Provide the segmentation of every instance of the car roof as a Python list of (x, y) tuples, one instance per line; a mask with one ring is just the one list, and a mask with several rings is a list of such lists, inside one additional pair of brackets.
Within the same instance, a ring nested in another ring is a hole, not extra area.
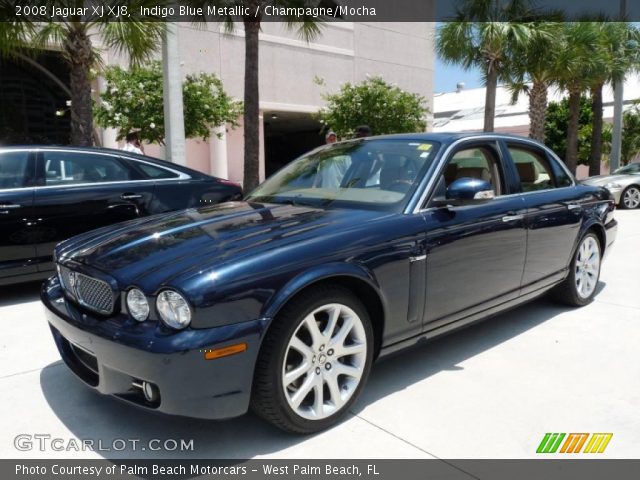
[(417, 133), (410, 133), (383, 135), (378, 136), (366, 137), (371, 140), (378, 139), (402, 139), (411, 140), (434, 141), (445, 143), (449, 143), (461, 139), (469, 138), (469, 139), (485, 137), (489, 136), (493, 137), (518, 140), (531, 140), (530, 138), (512, 134), (493, 132), (419, 132)]
[(216, 178), (185, 166), (153, 157), (134, 153), (122, 150), (102, 147), (82, 147), (58, 145), (7, 145), (0, 147), (0, 153), (4, 150), (12, 150), (19, 149), (34, 150), (43, 149), (55, 151), (65, 151), (69, 150), (73, 151), (84, 152), (107, 153), (142, 161), (186, 173), (193, 177), (203, 177)]

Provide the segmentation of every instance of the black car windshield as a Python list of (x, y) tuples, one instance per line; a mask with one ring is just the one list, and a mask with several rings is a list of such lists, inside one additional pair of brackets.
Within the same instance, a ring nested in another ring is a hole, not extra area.
[(313, 151), (289, 164), (264, 182), (248, 196), (246, 200), (255, 202), (300, 204), (323, 207), (334, 206), (400, 211), (407, 203), (435, 156), (437, 149), (436, 142), (418, 140), (378, 139), (374, 140), (357, 140), (339, 143), (323, 149)]

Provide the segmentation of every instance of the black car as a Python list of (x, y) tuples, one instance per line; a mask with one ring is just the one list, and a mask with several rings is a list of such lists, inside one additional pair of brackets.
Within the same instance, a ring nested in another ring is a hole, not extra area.
[(6, 147), (0, 149), (0, 285), (47, 278), (54, 268), (51, 259), (54, 246), (61, 241), (96, 228), (145, 216), (241, 198), (242, 194), (240, 186), (229, 181), (209, 176), (185, 167), (144, 156), (108, 149), (36, 146), (23, 147)]
[(573, 306), (587, 305), (596, 295), (601, 262), (613, 244), (617, 229), (612, 198), (607, 189), (579, 184), (550, 149), (526, 138), (493, 134), (414, 134), (360, 139), (322, 147), (289, 164), (252, 192), (244, 201), (187, 210), (101, 229), (64, 242), (56, 248), (58, 274), (43, 285), (42, 298), (54, 338), (65, 364), (88, 385), (141, 407), (166, 413), (207, 418), (238, 416), (250, 408), (282, 429), (297, 432), (314, 432), (336, 423), (362, 391), (374, 358), (472, 323), (551, 291), (562, 301)]

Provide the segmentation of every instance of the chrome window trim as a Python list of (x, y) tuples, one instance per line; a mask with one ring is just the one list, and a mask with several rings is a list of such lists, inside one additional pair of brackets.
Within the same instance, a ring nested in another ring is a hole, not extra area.
[[(126, 155), (118, 154), (111, 152), (100, 152), (87, 150), (71, 149), (53, 149), (39, 148), (34, 150), (35, 153), (55, 152), (74, 153), (79, 153), (93, 155), (100, 155), (107, 156), (122, 160), (142, 163), (179, 175), (177, 177), (166, 179), (129, 180), (113, 182), (89, 182), (85, 184), (69, 184), (72, 185), (90, 185), (103, 184), (126, 183), (141, 181), (155, 181), (182, 180), (191, 179), (191, 176), (183, 172), (166, 167), (157, 165), (151, 162), (140, 159), (130, 157)], [(46, 186), (41, 187), (35, 187), (38, 188), (46, 188)]]
[[(444, 164), (452, 151), (458, 146), (467, 142), (471, 143), (475, 141), (489, 140), (509, 142), (509, 141), (525, 143), (542, 149), (552, 157), (554, 161), (558, 162), (569, 177), (572, 183), (568, 186), (550, 189), (539, 190), (530, 192), (520, 192), (512, 194), (502, 195), (494, 198), (505, 198), (517, 195), (528, 195), (534, 193), (539, 193), (567, 188), (573, 188), (577, 185), (575, 179), (566, 166), (548, 147), (535, 141), (525, 138), (515, 138), (501, 135), (491, 134), (479, 134), (460, 138), (451, 143), (444, 151), (435, 167), (434, 174), (430, 177), (426, 179), (426, 185), (422, 190), (418, 188), (409, 204), (410, 206), (414, 198), (419, 198), (412, 209), (406, 209), (404, 213), (411, 214), (432, 210), (435, 207), (420, 208), (426, 201), (444, 167)], [(421, 183), (425, 182), (424, 178)]]
[(3, 149), (3, 152), (8, 151), (25, 151), (29, 153), (57, 152), (78, 153), (84, 153), (94, 155), (103, 155), (134, 162), (143, 163), (178, 175), (177, 177), (160, 179), (145, 179), (102, 182), (91, 182), (70, 184), (34, 186), (30, 186), (8, 189), (0, 189), (0, 192), (24, 191), (27, 189), (33, 189), (37, 190), (44, 189), (83, 187), (101, 185), (112, 185), (123, 184), (128, 185), (140, 183), (180, 181), (189, 180), (194, 178), (188, 174), (163, 166), (159, 166), (154, 163), (109, 152), (107, 153), (82, 150), (56, 149), (50, 149), (42, 148), (32, 149), (19, 148), (15, 149)]

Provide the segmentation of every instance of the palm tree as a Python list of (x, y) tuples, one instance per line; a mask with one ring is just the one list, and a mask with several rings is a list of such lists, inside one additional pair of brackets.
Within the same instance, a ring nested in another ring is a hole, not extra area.
[(453, 21), (442, 24), (438, 29), (436, 43), (437, 54), (446, 62), (461, 65), (466, 69), (477, 67), (481, 70), (486, 88), (484, 123), (484, 131), (494, 131), (494, 125), (496, 93), (499, 78), (506, 78), (506, 67), (513, 51), (522, 51), (535, 35), (535, 20), (540, 18), (533, 8), (530, 0), (464, 0), (461, 5)]
[(561, 31), (561, 22), (537, 22), (532, 25), (533, 34), (529, 42), (523, 45), (519, 45), (512, 54), (512, 58), (509, 60), (507, 85), (512, 95), (512, 103), (516, 102), (520, 94), (525, 93), (529, 100), (529, 118), (530, 122), (529, 137), (536, 140), (543, 142), (545, 138), (545, 127), (548, 99), (548, 91), (555, 81), (556, 74), (554, 70), (555, 64), (554, 57), (557, 52), (553, 45), (555, 36)]
[[(247, 8), (249, 13), (241, 18), (244, 27), (245, 49), (244, 98), (244, 167), (243, 189), (248, 192), (252, 191), (259, 183), (259, 112), (260, 108), (259, 83), (259, 34), (263, 17), (262, 13), (267, 4), (277, 7), (306, 7), (311, 6), (309, 0), (206, 0), (197, 1), (190, 2), (198, 6), (214, 5), (220, 7), (228, 7), (241, 6)], [(306, 41), (310, 41), (319, 34), (322, 20), (316, 17), (305, 16), (286, 15), (282, 17), (288, 27), (295, 30)], [(227, 31), (233, 31), (235, 17), (228, 16), (224, 19)], [(326, 6), (335, 5), (334, 0), (317, 0), (317, 4), (321, 3)]]
[(620, 22), (592, 22), (588, 24), (595, 30), (598, 40), (596, 46), (598, 50), (598, 62), (591, 65), (590, 71), (588, 76), (591, 81), (590, 89), (592, 102), (593, 122), (590, 157), (589, 162), (589, 176), (599, 175), (603, 149), (603, 88), (606, 83), (622, 80), (629, 71), (637, 67), (639, 58), (637, 41), (638, 37), (638, 30), (631, 24)]
[[(0, 55), (11, 58), (18, 58), (22, 55), (30, 55), (51, 48), (61, 48), (62, 58), (69, 68), (71, 97), (70, 116), (71, 133), (70, 144), (80, 146), (91, 146), (93, 142), (93, 126), (91, 84), (92, 78), (91, 69), (101, 63), (100, 53), (92, 39), (95, 35), (99, 35), (105, 48), (128, 55), (131, 64), (136, 65), (148, 60), (156, 50), (165, 31), (164, 24), (148, 16), (142, 21), (138, 13), (141, 7), (149, 7), (162, 4), (162, 0), (131, 0), (126, 4), (131, 15), (128, 19), (117, 19), (107, 15), (85, 17), (77, 15), (52, 19), (50, 15), (52, 6), (77, 8), (86, 7), (91, 13), (90, 2), (83, 0), (50, 0), (39, 4), (47, 6), (47, 14), (24, 17), (19, 21), (0, 22)], [(14, 0), (0, 0), (0, 13), (13, 11)], [(121, 2), (106, 0), (105, 6), (121, 4)], [(14, 14), (5, 18), (16, 18)]]
[(575, 174), (578, 161), (578, 139), (579, 133), (580, 103), (582, 95), (589, 89), (592, 83), (591, 76), (596, 64), (603, 61), (597, 46), (598, 33), (590, 22), (568, 22), (563, 25), (561, 34), (556, 37), (555, 46), (557, 53), (555, 60), (556, 83), (569, 94), (568, 106), (569, 112), (569, 118), (567, 132), (565, 163), (571, 172)]

